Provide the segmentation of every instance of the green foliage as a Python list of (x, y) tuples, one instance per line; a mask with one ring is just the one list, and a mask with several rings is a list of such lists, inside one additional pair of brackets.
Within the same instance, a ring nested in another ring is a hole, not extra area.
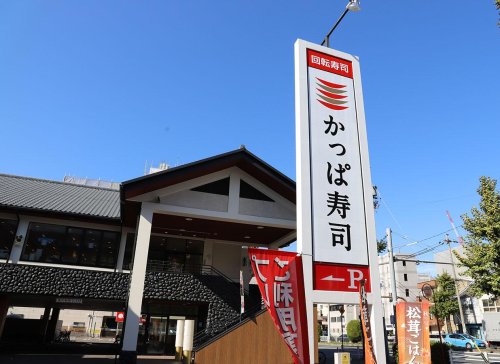
[(379, 240), (377, 240), (377, 250), (378, 254), (380, 254), (384, 252), (387, 248), (387, 242), (383, 239)]
[(449, 362), (449, 346), (444, 343), (437, 342), (433, 342), (430, 346), (431, 354), (431, 363), (434, 364), (448, 364)]
[(463, 256), (457, 256), (461, 266), (466, 268), (465, 274), (474, 280), (471, 289), (472, 294), (479, 297), (484, 294), (489, 294), (495, 297), (500, 297), (500, 194), (496, 189), (496, 185), (497, 181), (488, 177), (480, 177), (480, 185), (477, 191), (481, 198), (478, 209), (475, 207), (471, 209), (470, 216), (466, 214), (461, 216), (464, 222), (463, 227), (468, 233), (463, 241), (465, 243)]
[(448, 320), (450, 316), (458, 312), (459, 310), (458, 304), (456, 296), (454, 281), (450, 275), (446, 272), (436, 277), (437, 284), (437, 288), (434, 292), (432, 299), (434, 305), (430, 307), (430, 312), (434, 315), (439, 319), (444, 319)]
[(362, 337), (361, 332), (361, 324), (359, 320), (353, 320), (349, 321), (346, 327), (347, 335), (348, 336), (350, 341), (354, 343), (360, 342)]
[(320, 322), (317, 323), (317, 327), (318, 341), (319, 341), (323, 331), (322, 330), (322, 326)]

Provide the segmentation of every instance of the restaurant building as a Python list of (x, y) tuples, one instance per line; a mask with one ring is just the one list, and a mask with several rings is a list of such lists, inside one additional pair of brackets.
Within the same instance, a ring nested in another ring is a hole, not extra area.
[[(253, 305), (260, 305), (260, 297), (247, 288), (251, 270), (246, 253), (246, 246), (258, 246), (276, 249), (287, 245), (296, 239), (295, 200), (295, 183), (290, 179), (242, 147), (237, 150), (123, 182), (117, 189), (96, 187), (17, 176), (0, 174), (0, 333), (3, 341), (16, 336), (15, 327), (20, 327), (22, 319), (15, 325), (8, 324), (23, 311), (39, 310), (34, 331), (29, 334), (37, 341), (52, 342), (61, 324), (61, 310), (80, 310), (88, 320), (74, 321), (86, 331), (93, 325), (101, 325), (116, 312), (125, 312), (126, 316), (121, 336), (121, 362), (134, 362), (138, 353), (171, 354), (174, 350), (175, 330), (177, 319), (195, 319), (197, 334), (214, 335), (223, 331), (241, 316), (241, 292), (248, 310)], [(90, 321), (92, 312), (99, 312), (100, 321)], [(240, 276), (244, 277), (245, 287), (240, 289)]]

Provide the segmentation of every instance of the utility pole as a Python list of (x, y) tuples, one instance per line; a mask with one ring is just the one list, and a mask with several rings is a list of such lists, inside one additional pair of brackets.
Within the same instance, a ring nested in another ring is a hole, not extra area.
[(445, 241), (448, 245), (450, 254), (450, 260), (451, 258), (453, 276), (455, 285), (455, 289), (458, 302), (460, 317), (460, 318), (462, 325), (462, 331), (467, 334), (467, 331), (464, 316), (460, 298), (459, 291), (457, 283), (457, 278), (453, 254), (451, 247), (451, 241), (446, 233), (445, 237)]
[(386, 229), (387, 242), (389, 261), (389, 268), (391, 283), (392, 304), (393, 308), (394, 326), (394, 334), (397, 341), (397, 336), (396, 332), (397, 328), (396, 319), (396, 307), (397, 299), (396, 278), (395, 273), (394, 260), (392, 240), (392, 232), (390, 228)]
[(332, 305), (328, 304), (327, 320), (329, 321), (327, 321), (328, 327), (328, 341), (330, 344), (331, 330), (331, 325), (330, 320), (331, 322), (330, 313), (331, 312), (330, 307)]

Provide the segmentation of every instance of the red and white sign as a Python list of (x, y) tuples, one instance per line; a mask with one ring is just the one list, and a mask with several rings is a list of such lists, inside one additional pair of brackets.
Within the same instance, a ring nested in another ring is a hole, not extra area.
[(254, 274), (258, 283), (260, 292), (276, 327), (285, 341), (292, 354), (295, 364), (310, 364), (305, 302), (303, 270), (301, 256), (296, 253), (280, 251), (249, 248), (248, 252)]
[(364, 174), (368, 167), (365, 162), (361, 144), (365, 141), (360, 131), (364, 126), (364, 120), (360, 115), (360, 97), (357, 88), (359, 75), (355, 70), (358, 62), (353, 62), (352, 57), (345, 58), (338, 52), (326, 49), (322, 52), (305, 46), (302, 55), (306, 57), (305, 67), (307, 79), (301, 101), (300, 109), (305, 111), (301, 117), (298, 134), (304, 147), (299, 156), (299, 166), (310, 181), (307, 191), (302, 190), (305, 208), (309, 209), (311, 216), (311, 231), (313, 260), (331, 263), (369, 265), (366, 210), (365, 202), (371, 200), (372, 195), (367, 195)]
[(124, 322), (125, 312), (116, 312), (115, 319), (116, 322)]
[(369, 267), (365, 266), (355, 266), (328, 264), (313, 262), (314, 276), (314, 290), (332, 291), (355, 292), (359, 292), (361, 284), (361, 281), (364, 281), (366, 292), (371, 292), (371, 285), (370, 280)]

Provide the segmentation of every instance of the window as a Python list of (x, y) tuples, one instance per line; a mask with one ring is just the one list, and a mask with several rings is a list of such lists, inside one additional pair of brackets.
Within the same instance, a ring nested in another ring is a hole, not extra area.
[(483, 299), (482, 301), (483, 307), (485, 312), (500, 312), (500, 298), (496, 300), (489, 298), (491, 299)]
[(405, 293), (406, 297), (409, 297), (410, 293), (409, 295), (409, 289), (405, 289)]
[(128, 233), (126, 239), (126, 243), (124, 256), (123, 265), (123, 269), (127, 270), (131, 270), (132, 268), (133, 260), (133, 256), (135, 241), (135, 234), (133, 233)]
[(174, 238), (155, 235), (151, 235), (150, 240), (150, 244), (148, 258), (148, 269), (153, 270), (182, 271), (188, 271), (196, 274), (200, 269), (203, 262), (203, 258), (204, 242), (199, 240)]
[(406, 266), (406, 262), (404, 259), (402, 262), (403, 267), (404, 266)]
[(229, 196), (230, 177), (227, 178), (213, 182), (191, 189), (193, 191), (208, 193), (213, 194)]
[(8, 259), (14, 240), (17, 229), (17, 221), (8, 219), (0, 219), (0, 259)]
[(408, 281), (408, 276), (405, 272), (404, 277), (404, 281)]
[(240, 193), (239, 197), (242, 198), (272, 202), (274, 202), (275, 201), (249, 184), (242, 180), (240, 182)]
[(31, 223), (28, 230), (28, 235), (21, 259), (27, 261), (61, 264), (91, 266), (113, 268), (116, 264), (117, 254), (119, 243), (119, 233), (99, 230), (69, 227), (57, 225), (47, 224)]

